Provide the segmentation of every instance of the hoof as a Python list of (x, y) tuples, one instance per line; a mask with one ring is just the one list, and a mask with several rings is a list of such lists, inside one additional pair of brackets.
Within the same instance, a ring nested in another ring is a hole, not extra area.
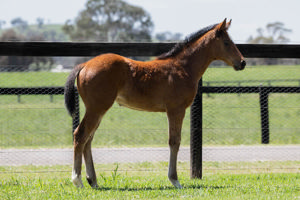
[(83, 188), (83, 184), (81, 180), (82, 179), (75, 177), (77, 178), (73, 178), (72, 181), (74, 185), (78, 188)]
[(91, 185), (92, 189), (98, 189), (101, 188), (97, 185), (99, 184), (94, 184), (96, 185)]
[(74, 185), (78, 188), (83, 188), (83, 184), (81, 179), (81, 175), (77, 176), (77, 175), (73, 173), (72, 177), (72, 181)]
[(99, 187), (97, 183), (97, 181), (92, 181), (91, 179), (87, 178), (87, 180), (90, 186), (94, 189), (98, 189)]
[(171, 183), (178, 189), (182, 189), (183, 187), (181, 185), (178, 180), (176, 180), (170, 179)]

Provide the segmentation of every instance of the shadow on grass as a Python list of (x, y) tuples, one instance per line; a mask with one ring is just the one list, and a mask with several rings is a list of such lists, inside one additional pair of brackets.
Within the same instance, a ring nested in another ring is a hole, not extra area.
[[(145, 186), (147, 187), (139, 187), (135, 188), (131, 187), (122, 187), (118, 188), (112, 187), (103, 187), (95, 188), (95, 190), (104, 191), (158, 191), (173, 190), (177, 190), (174, 186), (153, 187), (151, 187)], [(193, 189), (211, 189), (215, 190), (222, 189), (231, 188), (234, 186), (216, 186), (198, 185), (189, 185), (187, 186), (183, 185), (183, 188), (178, 190)]]

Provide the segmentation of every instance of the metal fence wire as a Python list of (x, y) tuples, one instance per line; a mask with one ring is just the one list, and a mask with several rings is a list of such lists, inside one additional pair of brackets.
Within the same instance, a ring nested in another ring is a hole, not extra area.
[[(230, 68), (210, 68), (203, 78), (203, 85), (213, 86), (205, 89), (207, 93), (203, 98), (203, 126), (204, 144), (211, 146), (227, 145), (225, 148), (221, 148), (215, 152), (216, 156), (214, 157), (211, 148), (204, 149), (204, 155), (208, 154), (212, 161), (248, 161), (299, 160), (299, 153), (295, 150), (289, 150), (298, 145), (300, 141), (299, 106), (300, 101), (298, 76), (300, 71), (298, 66), (251, 66), (243, 73), (232, 73)], [(229, 148), (228, 145), (240, 146), (237, 148)], [(237, 86), (243, 86), (243, 88), (235, 87)], [(217, 155), (221, 155), (217, 160)]]
[[(300, 96), (299, 92), (300, 82), (300, 67), (296, 65), (289, 66), (248, 66), (244, 72), (236, 72), (231, 67), (221, 66), (209, 68), (202, 79), (201, 96), (202, 107), (192, 108), (197, 117), (190, 119), (190, 109), (187, 110), (182, 130), (182, 137), (179, 161), (186, 162), (192, 160), (200, 166), (199, 157), (190, 158), (190, 143), (197, 145), (203, 144), (203, 152), (198, 154), (203, 160), (203, 169), (215, 169), (217, 162), (220, 169), (249, 169), (256, 167), (256, 161), (272, 162), (276, 161), (300, 161)], [(71, 165), (73, 157), (72, 148), (72, 121), (64, 107), (63, 89), (68, 73), (63, 70), (41, 71), (17, 71), (15, 65), (13, 72), (7, 70), (7, 66), (0, 73), (0, 166), (31, 165)], [(153, 113), (134, 111), (115, 104), (107, 113), (95, 135), (93, 142), (93, 151), (95, 163), (157, 162), (162, 161), (167, 162), (169, 157), (167, 119), (165, 113)], [(190, 137), (190, 121), (202, 125), (203, 135), (202, 140), (197, 141)], [(82, 118), (84, 111), (84, 104), (79, 100), (79, 112)], [(280, 168), (288, 168), (291, 166), (281, 163)], [(299, 166), (293, 165), (294, 170), (299, 170)], [(273, 168), (270, 163), (267, 168)], [(202, 172), (196, 172), (200, 177)], [(9, 168), (3, 168), (7, 172)]]

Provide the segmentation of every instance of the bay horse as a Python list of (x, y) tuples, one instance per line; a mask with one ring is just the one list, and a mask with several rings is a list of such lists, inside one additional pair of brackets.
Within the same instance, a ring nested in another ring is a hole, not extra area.
[(181, 138), (181, 130), (186, 108), (190, 106), (197, 92), (198, 82), (211, 62), (215, 60), (222, 60), (236, 70), (244, 70), (246, 63), (244, 58), (228, 35), (227, 30), (231, 23), (231, 19), (227, 24), (226, 19), (222, 23), (209, 26), (189, 36), (183, 41), (178, 43), (169, 51), (159, 56), (155, 60), (145, 62), (137, 61), (118, 55), (109, 53), (100, 55), (84, 63), (78, 65), (73, 69), (68, 78), (65, 87), (65, 103), (70, 115), (74, 117), (75, 109), (75, 102), (74, 98), (75, 92), (75, 80), (77, 77), (77, 87), (86, 109), (85, 115), (80, 124), (74, 132), (74, 162), (72, 174), (72, 180), (75, 186), (80, 187), (84, 187), (81, 178), (82, 154), (84, 157), (86, 168), (86, 178), (91, 187), (98, 188), (97, 180), (92, 157), (91, 146), (94, 134), (100, 123), (104, 115), (115, 101), (119, 104), (137, 110), (155, 112), (166, 112), (168, 120), (169, 130), (169, 143), (170, 153), (168, 175), (170, 182), (177, 188), (181, 188), (177, 174), (177, 156), (179, 149)]

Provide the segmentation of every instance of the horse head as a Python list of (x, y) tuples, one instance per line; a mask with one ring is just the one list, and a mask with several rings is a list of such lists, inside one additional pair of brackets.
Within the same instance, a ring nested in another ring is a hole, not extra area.
[(227, 64), (231, 66), (236, 70), (242, 70), (246, 67), (246, 62), (244, 58), (236, 46), (230, 38), (227, 32), (228, 28), (230, 27), (231, 21), (227, 22), (226, 23), (226, 18), (225, 20), (216, 26), (214, 30), (214, 44), (212, 50), (216, 60), (221, 60), (225, 62)]

